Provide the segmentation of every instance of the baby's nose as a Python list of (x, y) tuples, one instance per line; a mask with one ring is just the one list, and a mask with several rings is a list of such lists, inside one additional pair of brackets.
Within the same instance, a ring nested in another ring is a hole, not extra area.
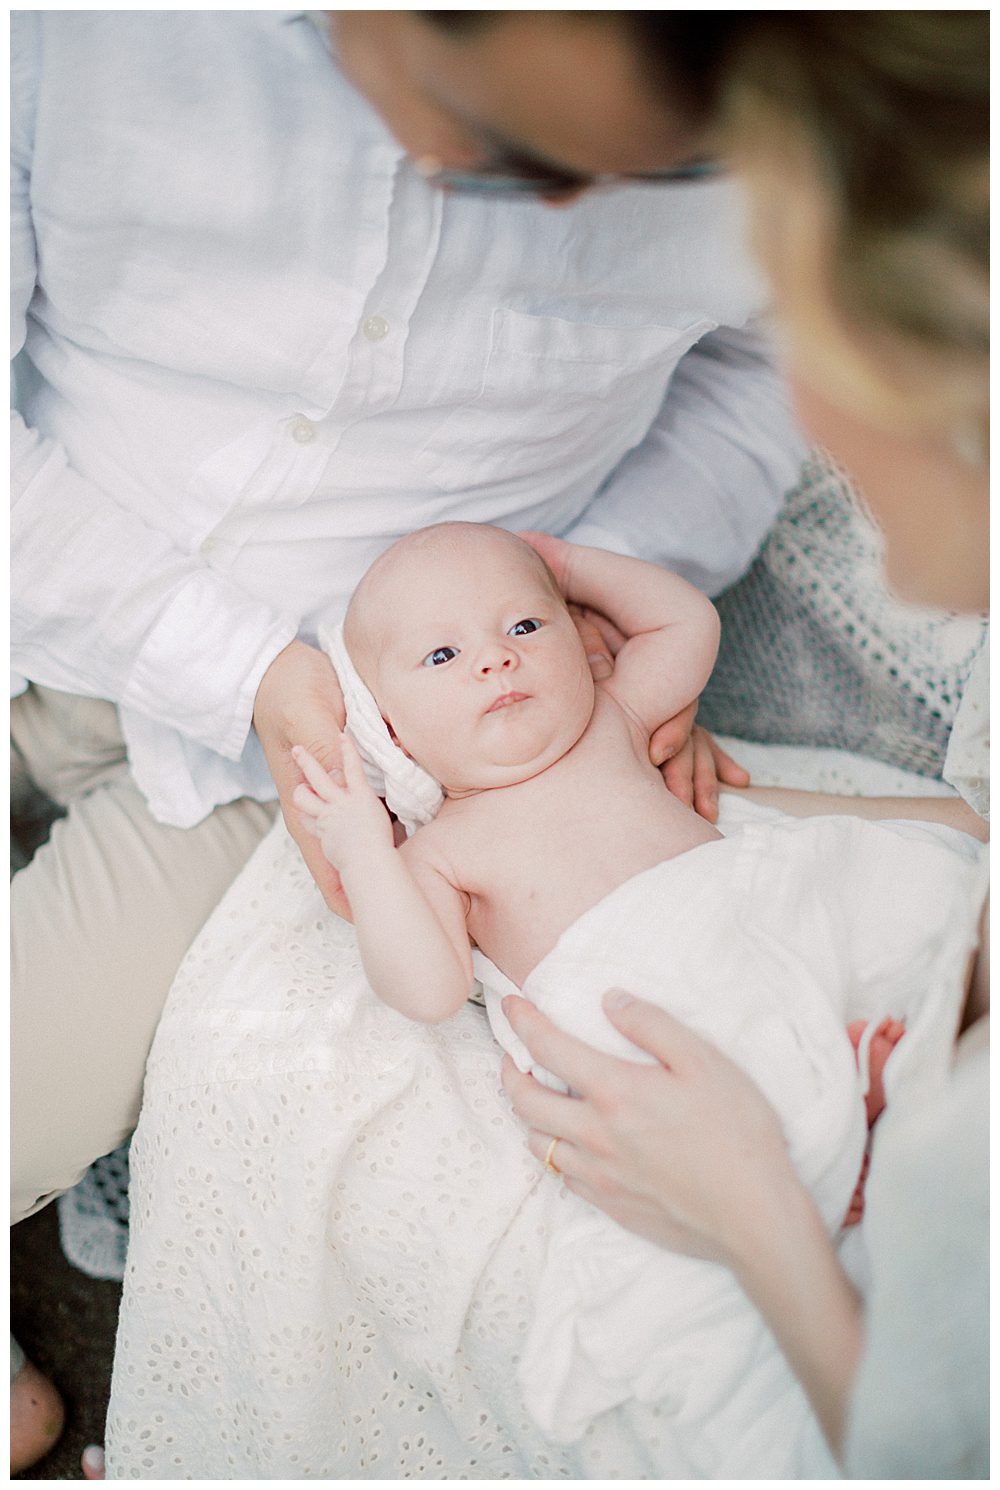
[(486, 649), (481, 656), (478, 670), (483, 677), (499, 671), (512, 669), (516, 666), (517, 660), (516, 654), (513, 650), (499, 646)]

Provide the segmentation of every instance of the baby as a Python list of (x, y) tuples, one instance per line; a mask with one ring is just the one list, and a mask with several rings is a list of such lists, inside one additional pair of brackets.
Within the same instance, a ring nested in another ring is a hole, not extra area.
[[(559, 577), (527, 543), (500, 528), (451, 522), (418, 532), (394, 544), (371, 568), (351, 600), (343, 635), (356, 669), (373, 694), (394, 740), (443, 786), (445, 801), (436, 819), (396, 851), (388, 815), (368, 784), (350, 736), (344, 736), (343, 785), (331, 779), (303, 749), (294, 753), (312, 788), (299, 787), (295, 804), (316, 821), (326, 854), (342, 875), (369, 981), (381, 998), (412, 1018), (445, 1020), (465, 1003), (473, 983), (470, 938), (519, 987), (568, 926), (618, 885), (658, 863), (721, 835), (667, 791), (647, 752), (652, 731), (699, 696), (714, 662), (720, 626), (712, 603), (682, 579), (650, 563), (539, 537)], [(612, 615), (631, 637), (619, 651), (611, 678), (595, 684), (567, 599)]]
[[(953, 943), (976, 932), (965, 925), (976, 866), (927, 830), (830, 817), (791, 821), (764, 810), (727, 838), (667, 792), (647, 753), (651, 733), (699, 695), (713, 665), (719, 633), (714, 606), (686, 582), (652, 564), (539, 536), (529, 544), (500, 529), (446, 523), (402, 539), (376, 561), (351, 600), (342, 638), (396, 745), (442, 785), (441, 810), (397, 851), (390, 820), (348, 735), (343, 740), (343, 772), (326, 774), (304, 749), (294, 752), (307, 781), (294, 798), (344, 880), (367, 979), (379, 997), (405, 1015), (429, 1022), (448, 1018), (465, 1003), (473, 984), (472, 940), (495, 966), (482, 976), (494, 1031), (516, 1060), (522, 1054), (499, 1008), (497, 968), (564, 1029), (633, 1060), (652, 1059), (625, 1042), (603, 1015), (600, 996), (615, 984), (668, 1009), (743, 1065), (781, 1114), (793, 1160), (832, 1233), (841, 1225), (859, 1175), (867, 1133), (863, 1095), (845, 1026), (852, 1019), (910, 1018), (926, 988), (953, 996), (943, 968), (962, 965)], [(805, 1401), (758, 1316), (724, 1268), (662, 1251), (567, 1193), (554, 1194), (547, 1258), (519, 1368), (526, 1403), (552, 1437), (572, 1442), (599, 1413), (631, 1398), (675, 1404), (668, 1431), (687, 1436), (681, 1461), (698, 1465), (707, 1421), (738, 1463), (750, 1440), (785, 1442), (774, 1425), (791, 1411), (811, 1423)], [(567, 601), (602, 612), (627, 636), (609, 678), (595, 683)], [(722, 1472), (709, 1453), (702, 1472)]]

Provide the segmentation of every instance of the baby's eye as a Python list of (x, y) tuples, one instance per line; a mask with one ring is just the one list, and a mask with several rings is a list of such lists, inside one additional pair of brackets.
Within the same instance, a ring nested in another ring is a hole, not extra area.
[(437, 667), (449, 662), (458, 655), (458, 649), (451, 646), (436, 648), (423, 659), (423, 667)]
[(508, 634), (515, 636), (527, 635), (540, 629), (543, 623), (539, 619), (533, 618), (522, 620), (516, 623), (510, 629)]

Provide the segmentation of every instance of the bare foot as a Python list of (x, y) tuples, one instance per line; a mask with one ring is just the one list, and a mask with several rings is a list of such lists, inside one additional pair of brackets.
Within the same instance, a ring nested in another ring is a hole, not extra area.
[(26, 1360), (10, 1384), (10, 1475), (19, 1473), (33, 1465), (49, 1451), (58, 1439), (63, 1429), (65, 1410), (57, 1388), (30, 1362)]
[(90, 1480), (103, 1480), (105, 1476), (105, 1458), (103, 1448), (95, 1444), (90, 1444), (83, 1450), (81, 1465), (84, 1478)]

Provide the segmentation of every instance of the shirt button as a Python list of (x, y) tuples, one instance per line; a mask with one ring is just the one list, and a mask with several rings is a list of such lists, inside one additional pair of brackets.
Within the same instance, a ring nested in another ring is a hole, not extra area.
[(292, 439), (300, 444), (309, 444), (316, 438), (316, 428), (312, 422), (300, 416), (292, 425), (290, 431)]
[(370, 341), (375, 342), (383, 340), (390, 330), (388, 321), (380, 315), (373, 315), (366, 318), (362, 324), (363, 335)]

